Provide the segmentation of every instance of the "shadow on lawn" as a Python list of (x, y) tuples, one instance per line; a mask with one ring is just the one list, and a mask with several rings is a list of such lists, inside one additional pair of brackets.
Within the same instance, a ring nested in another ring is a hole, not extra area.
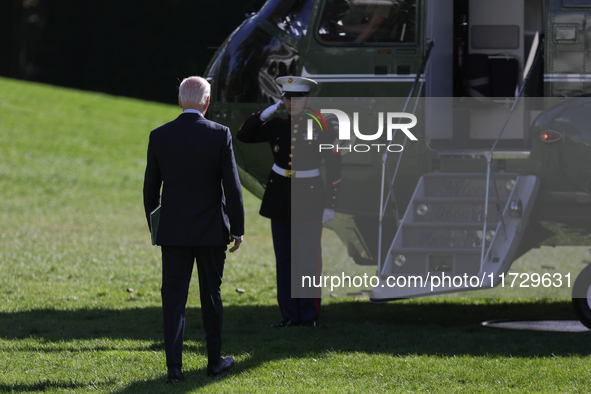
[[(591, 341), (588, 333), (563, 333), (501, 330), (481, 327), (484, 320), (520, 318), (575, 318), (569, 301), (553, 301), (533, 303), (490, 302), (463, 304), (453, 302), (391, 303), (378, 305), (363, 301), (324, 303), (319, 327), (313, 329), (298, 327), (275, 331), (268, 326), (280, 318), (278, 306), (226, 306), (224, 319), (223, 348), (226, 354), (240, 356), (233, 374), (239, 374), (271, 361), (292, 358), (324, 357), (333, 352), (359, 352), (368, 354), (421, 355), (444, 357), (460, 356), (511, 357), (523, 357), (530, 358), (573, 355), (587, 356), (591, 354)], [(152, 350), (163, 351), (163, 338), (160, 307), (120, 310), (75, 310), (71, 311), (39, 310), (11, 313), (0, 313), (0, 337), (8, 340), (32, 337), (55, 341), (101, 338), (144, 340), (152, 342)], [(206, 386), (214, 381), (206, 377), (204, 364), (202, 368), (185, 371), (186, 381), (175, 386), (174, 392), (183, 392)], [(204, 337), (199, 308), (190, 308), (187, 313), (186, 340), (203, 343)], [(163, 375), (157, 379), (134, 383), (119, 393), (151, 392), (157, 384), (164, 386), (165, 370), (163, 365)], [(201, 353), (205, 359), (204, 346), (186, 345), (184, 351)], [(40, 389), (36, 386), (21, 389), (26, 390)], [(111, 350), (106, 346), (95, 350)]]

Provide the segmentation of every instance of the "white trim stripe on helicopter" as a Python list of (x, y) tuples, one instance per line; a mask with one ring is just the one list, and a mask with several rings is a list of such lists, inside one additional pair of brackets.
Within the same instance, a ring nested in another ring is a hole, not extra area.
[(544, 82), (580, 82), (587, 83), (591, 82), (591, 74), (544, 74)]
[[(360, 74), (310, 74), (304, 68), (301, 75), (303, 77), (310, 78), (318, 82), (410, 82), (414, 82), (416, 78), (416, 74), (388, 74), (382, 75)], [(425, 77), (421, 76), (419, 81), (424, 82), (425, 81)]]

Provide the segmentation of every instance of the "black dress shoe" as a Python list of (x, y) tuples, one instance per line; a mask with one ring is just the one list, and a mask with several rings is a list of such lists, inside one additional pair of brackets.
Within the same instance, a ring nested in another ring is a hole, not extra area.
[(171, 367), (169, 368), (168, 369), (168, 373), (166, 381), (166, 383), (176, 383), (180, 381), (184, 380), (183, 374), (182, 373), (180, 367)]
[(234, 367), (234, 361), (232, 357), (224, 357), (226, 358), (221, 358), (219, 363), (215, 366), (207, 365), (207, 375), (211, 377), (221, 377), (225, 375), (231, 371)]
[(317, 321), (315, 320), (306, 320), (308, 321), (303, 321), (301, 324), (302, 326), (310, 328), (315, 328), (317, 325)]
[(299, 324), (293, 321), (288, 319), (284, 319), (284, 320), (277, 324), (275, 324), (271, 326), (272, 328), (281, 329), (299, 325)]

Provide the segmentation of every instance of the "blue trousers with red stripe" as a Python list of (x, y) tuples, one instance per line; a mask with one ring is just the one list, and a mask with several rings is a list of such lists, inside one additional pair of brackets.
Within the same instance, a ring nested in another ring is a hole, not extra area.
[(298, 323), (314, 320), (318, 319), (321, 303), (321, 294), (319, 288), (302, 288), (302, 276), (319, 276), (322, 270), (321, 249), (320, 243), (322, 228), (322, 223), (288, 224), (272, 220), (271, 222), (273, 242), (276, 260), (277, 290), (277, 297), (283, 318)]

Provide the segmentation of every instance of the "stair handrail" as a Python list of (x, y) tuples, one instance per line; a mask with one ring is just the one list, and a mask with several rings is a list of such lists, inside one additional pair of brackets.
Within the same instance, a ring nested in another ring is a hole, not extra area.
[(543, 52), (544, 44), (544, 39), (538, 41), (538, 46), (535, 58), (527, 73), (526, 77), (521, 85), (508, 115), (499, 134), (496, 139), (487, 157), (487, 175), (485, 201), (485, 208), (482, 240), (481, 253), (481, 271), (483, 270), (485, 258), (489, 254), (492, 247), (492, 241), (485, 254), (486, 236), (487, 230), (489, 198), (491, 181), (492, 177), (496, 195), (497, 203), (496, 202), (497, 213), (501, 221), (503, 232), (506, 238), (506, 228), (503, 215), (500, 208), (500, 202), (495, 178), (492, 172), (492, 162), (493, 154), (499, 142), (502, 135), (506, 128), (519, 100), (520, 99), (537, 63)]
[[(380, 205), (378, 241), (378, 272), (380, 272), (382, 263), (381, 256), (382, 250), (383, 218), (385, 215), (385, 211), (391, 196), (397, 209), (395, 211), (396, 215), (397, 228), (400, 224), (400, 219), (395, 199), (393, 185), (397, 175), (403, 152), (399, 155), (398, 160), (392, 180), (390, 182), (390, 172), (387, 166), (388, 148), (390, 147), (398, 129), (393, 132), (392, 138), (387, 146), (382, 157), (382, 177), (381, 182)], [(428, 40), (426, 44), (426, 52), (418, 70), (412, 87), (403, 108), (402, 112), (406, 112), (409, 104), (420, 81), (420, 77), (424, 72), (427, 66), (431, 51), (434, 45), (434, 40)], [(388, 176), (389, 192), (384, 203), (385, 180), (386, 172)], [(413, 111), (414, 115), (418, 102), (418, 96)], [(405, 136), (403, 147), (404, 147), (409, 136)], [(421, 83), (421, 91), (423, 85)], [(400, 123), (401, 119), (397, 122)]]
[[(402, 148), (401, 153), (398, 157), (393, 176), (390, 176), (390, 170), (388, 166), (385, 166), (385, 170), (388, 178), (391, 182), (389, 180), (389, 192), (386, 198), (385, 204), (383, 208), (382, 215), (384, 215), (387, 207), (390, 196), (391, 196), (395, 206), (397, 206), (396, 203), (395, 194), (393, 188), (393, 184), (397, 176), (398, 171), (400, 166), (402, 156), (405, 148), (408, 141), (408, 135), (405, 134), (405, 137), (402, 143)], [(419, 100), (417, 99), (413, 108), (412, 113), (414, 115), (419, 102)], [(387, 160), (385, 156), (387, 152), (387, 148), (382, 158), (383, 164), (386, 164)], [(398, 210), (395, 210), (396, 215), (397, 225), (400, 220), (399, 214)], [(422, 91), (423, 84), (422, 83), (417, 94), (419, 97)], [(393, 138), (397, 134), (398, 129), (393, 130)], [(393, 139), (392, 139), (387, 146), (388, 148), (392, 143)], [(407, 106), (404, 107), (404, 112), (406, 112)]]

